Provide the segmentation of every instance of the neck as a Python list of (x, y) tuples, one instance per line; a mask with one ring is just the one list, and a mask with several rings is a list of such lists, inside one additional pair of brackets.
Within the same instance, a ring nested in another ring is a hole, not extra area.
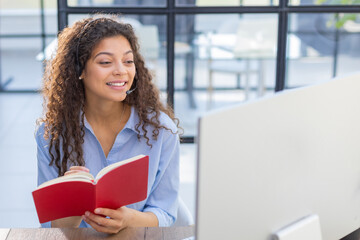
[(86, 117), (89, 122), (96, 123), (107, 123), (119, 121), (122, 117), (124, 115), (124, 111), (127, 105), (123, 102), (118, 102), (96, 103), (91, 103), (87, 101), (86, 102), (84, 110)]

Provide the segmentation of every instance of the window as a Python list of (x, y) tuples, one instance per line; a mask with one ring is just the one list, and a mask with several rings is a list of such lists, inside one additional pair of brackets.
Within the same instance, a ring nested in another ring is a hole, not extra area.
[[(32, 14), (30, 27), (11, 21), (10, 25), (6, 23), (10, 17), (21, 13), (8, 2), (2, 6), (0, 13), (0, 77), (1, 91), (37, 91), (40, 86), (42, 71), (41, 59), (46, 58), (46, 51), (56, 37), (56, 25), (61, 29), (75, 21), (95, 12), (110, 13), (120, 13), (123, 19), (154, 33), (151, 41), (142, 42), (143, 53), (149, 68), (154, 74), (156, 83), (162, 92), (162, 99), (173, 106), (176, 114), (182, 121), (182, 126), (185, 130), (184, 142), (193, 142), (196, 135), (197, 117), (210, 110), (236, 104), (285, 89), (297, 87), (357, 71), (360, 47), (357, 43), (360, 31), (359, 22), (360, 6), (347, 1), (333, 0), (250, 0), (226, 0), (222, 1), (212, 0), (138, 0), (134, 1), (120, 0), (60, 0), (56, 17), (56, 1), (52, 0), (38, 4), (24, 1), (23, 6), (25, 17)], [(12, 48), (15, 43), (23, 48), (31, 44), (25, 51)], [(21, 72), (14, 68), (15, 64), (23, 61)]]
[[(346, 13), (293, 13), (289, 15), (289, 24), (288, 39), (286, 87), (291, 88), (297, 87), (313, 83), (319, 80), (323, 80), (346, 75), (352, 72), (358, 71), (360, 62), (360, 48), (358, 44), (360, 37), (360, 23), (351, 19), (344, 22), (341, 18), (347, 15)], [(359, 14), (350, 14), (358, 20)]]
[(56, 0), (43, 1), (28, 1), (23, 0), (19, 1), (2, 1), (0, 11), (0, 92), (35, 92), (41, 87), (41, 83), (43, 67), (44, 53), (48, 45), (56, 35), (57, 31), (57, 21)]
[(258, 97), (274, 93), (275, 85), (275, 74), (277, 46), (277, 23), (278, 19), (276, 14), (178, 14), (175, 19), (175, 86), (175, 96), (174, 103), (175, 115), (179, 117), (187, 135), (194, 136), (197, 132), (197, 120), (199, 116), (209, 110), (225, 107)]

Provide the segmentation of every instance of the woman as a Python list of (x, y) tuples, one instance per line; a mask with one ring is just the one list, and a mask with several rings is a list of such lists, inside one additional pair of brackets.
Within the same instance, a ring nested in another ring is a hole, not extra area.
[(38, 150), (38, 184), (60, 176), (80, 171), (88, 171), (95, 176), (101, 169), (110, 164), (141, 154), (149, 155), (148, 197), (143, 201), (113, 210), (102, 208), (95, 209), (94, 213), (86, 212), (83, 216), (59, 219), (42, 225), (46, 227), (91, 227), (100, 232), (115, 233), (128, 226), (169, 226), (175, 221), (178, 204), (179, 172), (179, 153), (178, 120), (174, 118), (172, 110), (163, 106), (159, 99), (159, 92), (152, 82), (152, 78), (139, 51), (138, 41), (131, 26), (106, 17), (101, 18), (89, 18), (77, 22), (72, 26), (64, 29), (58, 36), (58, 47), (56, 55), (48, 62), (44, 77), (44, 86), (43, 90), (45, 115), (36, 135)]

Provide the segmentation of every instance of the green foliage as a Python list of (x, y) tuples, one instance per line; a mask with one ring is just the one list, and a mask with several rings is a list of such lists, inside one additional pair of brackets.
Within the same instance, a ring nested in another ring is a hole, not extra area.
[[(343, 27), (346, 22), (350, 20), (352, 21), (356, 21), (357, 17), (357, 14), (353, 13), (344, 13), (342, 14), (335, 14), (334, 21), (331, 21), (327, 24), (330, 26), (334, 25), (337, 29), (339, 29)], [(316, 0), (315, 3), (316, 4), (320, 5), (324, 4), (329, 5), (356, 5), (360, 4), (360, 0)]]
[(318, 5), (326, 3), (328, 5), (353, 5), (360, 4), (360, 0), (316, 0), (315, 3), (316, 4), (320, 4)]
[(345, 23), (349, 20), (355, 21), (356, 19), (356, 14), (350, 13), (346, 13), (348, 14), (345, 14), (338, 19), (335, 24), (335, 27), (339, 29), (339, 28), (343, 27)]

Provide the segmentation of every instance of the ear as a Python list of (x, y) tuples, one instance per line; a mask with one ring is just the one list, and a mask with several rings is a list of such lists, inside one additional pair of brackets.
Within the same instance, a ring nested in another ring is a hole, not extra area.
[(81, 74), (79, 78), (80, 79), (84, 79), (86, 77), (85, 70), (84, 68), (81, 72)]

